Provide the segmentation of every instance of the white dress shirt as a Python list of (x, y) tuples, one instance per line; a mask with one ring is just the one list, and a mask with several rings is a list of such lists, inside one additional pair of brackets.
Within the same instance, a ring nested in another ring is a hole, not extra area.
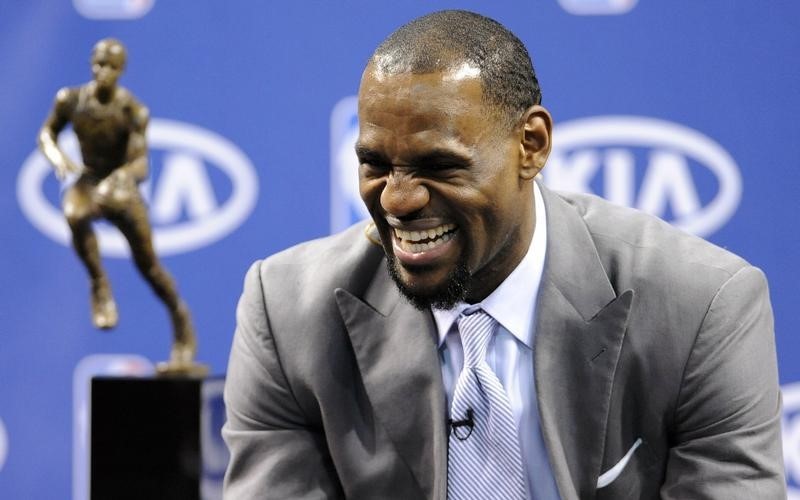
[[(494, 371), (508, 394), (513, 415), (518, 427), (521, 453), (526, 475), (529, 497), (534, 500), (554, 500), (559, 498), (541, 432), (534, 380), (533, 356), (536, 303), (545, 260), (547, 229), (545, 209), (538, 186), (534, 182), (534, 191), (536, 222), (534, 234), (527, 253), (519, 264), (505, 280), (485, 299), (480, 303), (481, 308), (495, 319), (499, 325), (487, 349), (487, 363)], [(463, 349), (455, 321), (463, 310), (471, 304), (459, 303), (451, 310), (432, 310), (439, 336), (440, 361), (447, 400), (448, 415), (456, 383), (463, 365)]]

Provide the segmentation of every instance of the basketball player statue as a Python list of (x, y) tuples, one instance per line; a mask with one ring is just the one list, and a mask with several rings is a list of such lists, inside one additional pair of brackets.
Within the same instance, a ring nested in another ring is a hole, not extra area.
[[(146, 206), (137, 187), (148, 175), (147, 147), (145, 134), (150, 112), (126, 89), (116, 84), (126, 64), (126, 50), (120, 41), (108, 38), (99, 41), (94, 47), (91, 58), (93, 80), (79, 87), (63, 88), (57, 93), (54, 105), (38, 136), (39, 147), (54, 167), (56, 175), (62, 180), (70, 173), (77, 174), (77, 181), (66, 190), (63, 200), (63, 210), (72, 234), (73, 247), (89, 273), (91, 284), (91, 309), (94, 326), (103, 329), (111, 329), (118, 323), (118, 312), (106, 274), (102, 266), (98, 244), (92, 225), (94, 219), (103, 218), (116, 226), (128, 241), (137, 268), (169, 311), (173, 330), (173, 342), (169, 361), (158, 365), (158, 372), (166, 374), (203, 374), (207, 368), (194, 362), (196, 339), (188, 308), (178, 295), (175, 284), (166, 270), (162, 267), (154, 250)], [(57, 135), (70, 123), (81, 147), (82, 165), (75, 163), (58, 146)]]

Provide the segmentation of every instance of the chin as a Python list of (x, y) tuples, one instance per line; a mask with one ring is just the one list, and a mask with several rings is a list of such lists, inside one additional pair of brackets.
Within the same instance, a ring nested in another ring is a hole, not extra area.
[(431, 308), (442, 309), (450, 309), (460, 302), (464, 302), (469, 290), (469, 284), (471, 277), (465, 262), (459, 262), (441, 284), (425, 286), (414, 285), (406, 280), (402, 275), (396, 259), (393, 255), (388, 254), (388, 272), (403, 296), (416, 308), (420, 310), (427, 310)]

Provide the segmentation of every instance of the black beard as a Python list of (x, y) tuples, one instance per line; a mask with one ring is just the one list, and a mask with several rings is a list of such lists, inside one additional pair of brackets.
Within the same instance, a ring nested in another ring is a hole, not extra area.
[(465, 301), (470, 287), (471, 277), (465, 261), (459, 261), (448, 277), (445, 284), (425, 294), (414, 291), (402, 282), (397, 267), (396, 256), (387, 256), (389, 273), (402, 295), (407, 298), (414, 307), (422, 311), (432, 308), (447, 310), (454, 307), (457, 303)]

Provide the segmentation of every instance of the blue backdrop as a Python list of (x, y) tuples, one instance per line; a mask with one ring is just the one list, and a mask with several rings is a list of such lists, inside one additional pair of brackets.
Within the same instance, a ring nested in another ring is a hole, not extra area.
[[(59, 88), (88, 81), (90, 48), (103, 36), (120, 38), (129, 50), (128, 69), (121, 82), (151, 109), (151, 180), (142, 188), (149, 199), (159, 252), (192, 310), (200, 341), (199, 357), (220, 374), (225, 371), (243, 273), (253, 260), (304, 240), (325, 235), (363, 216), (355, 191), (355, 160), (352, 149), (356, 120), (353, 99), (364, 63), (375, 46), (396, 27), (414, 17), (440, 8), (466, 8), (494, 17), (514, 31), (530, 49), (548, 107), (556, 120), (555, 150), (543, 176), (551, 187), (592, 191), (616, 201), (645, 209), (735, 252), (764, 269), (770, 281), (785, 407), (785, 455), (792, 498), (800, 498), (800, 342), (796, 336), (800, 245), (798, 230), (800, 67), (796, 62), (800, 45), (800, 3), (766, 2), (617, 0), (413, 1), (198, 2), (191, 0), (78, 0), (15, 2), (0, 0), (0, 148), (2, 155), (0, 258), (0, 498), (44, 499), (85, 497), (85, 382), (92, 372), (145, 373), (168, 353), (170, 337), (167, 314), (124, 255), (126, 249), (112, 229), (101, 227), (105, 260), (120, 309), (120, 326), (110, 333), (96, 331), (90, 323), (87, 276), (70, 247), (59, 207), (59, 185), (35, 147), (35, 138)], [(68, 149), (75, 146), (66, 132), (61, 143)]]

